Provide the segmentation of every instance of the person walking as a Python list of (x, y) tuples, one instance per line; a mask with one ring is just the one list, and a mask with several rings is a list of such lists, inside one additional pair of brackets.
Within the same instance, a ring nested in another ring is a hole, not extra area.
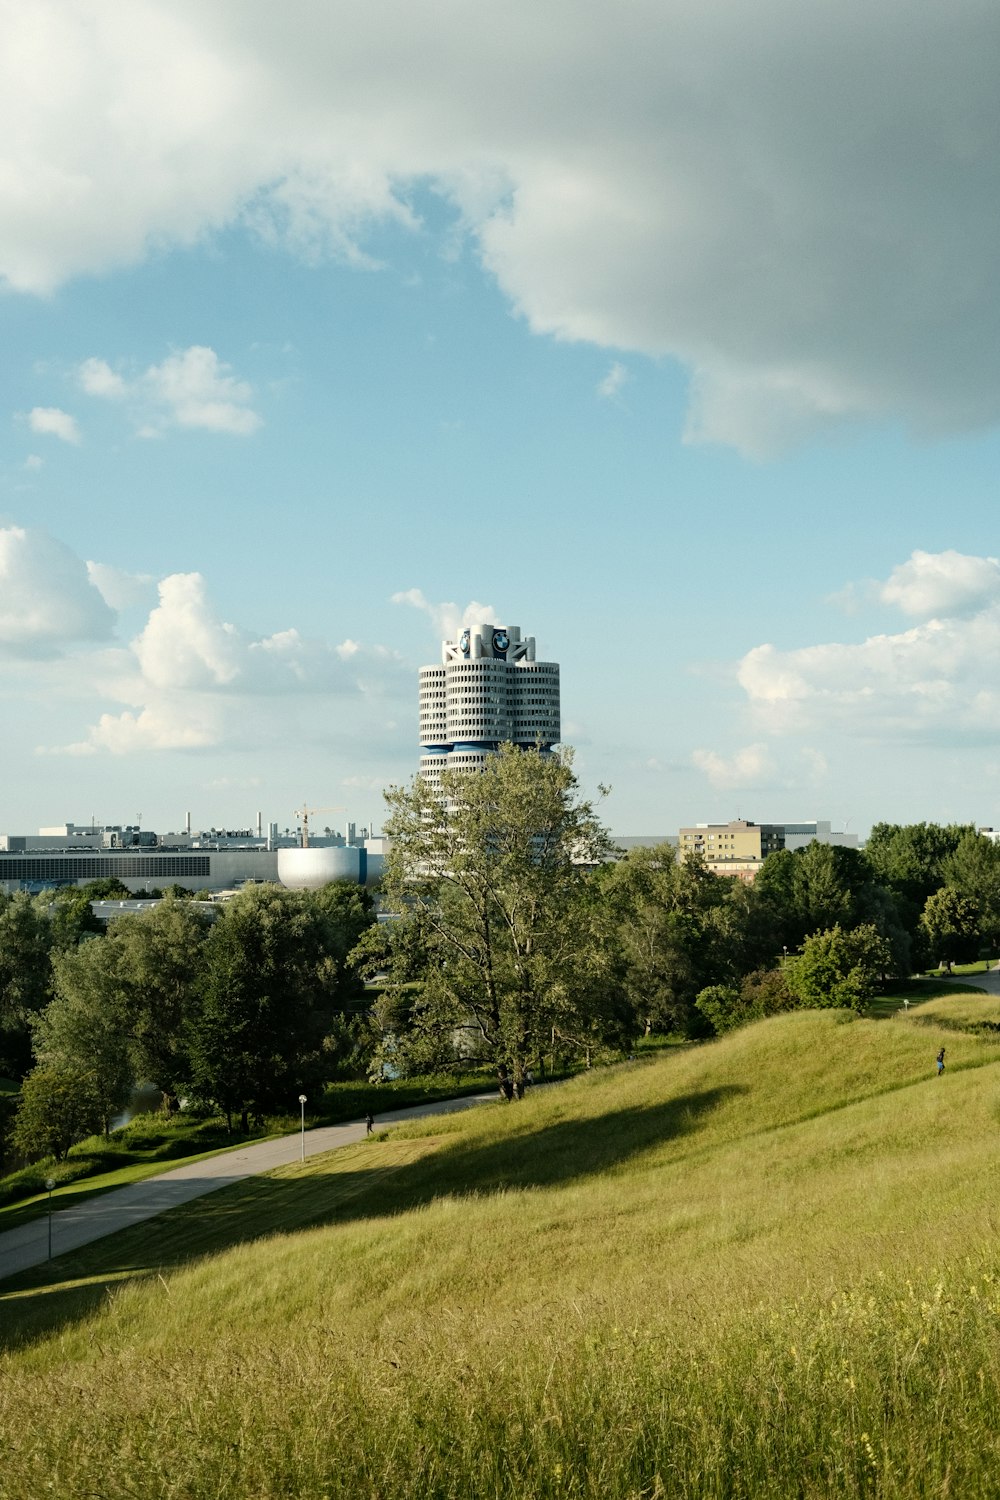
[(366, 1117), (366, 1134), (369, 1135), (373, 1133), (375, 1121), (372, 1113), (369, 1111)]
[(936, 1057), (937, 1073), (938, 1076), (942, 1075), (945, 1069), (945, 1048), (942, 1047)]

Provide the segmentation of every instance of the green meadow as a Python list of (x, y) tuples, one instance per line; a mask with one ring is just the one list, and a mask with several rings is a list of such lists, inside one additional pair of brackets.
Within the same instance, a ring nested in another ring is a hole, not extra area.
[[(0, 1495), (201, 1500), (536, 1497), (995, 1497), (1000, 1491), (1000, 1049), (993, 1033), (958, 1029), (996, 1015), (996, 1001), (956, 994), (880, 1021), (821, 1011), (778, 1016), (709, 1044), (674, 1050), (530, 1092), (524, 1102), (426, 1121), (220, 1192), (0, 1286)], [(935, 1077), (934, 1052), (947, 1045), (947, 1073)]]

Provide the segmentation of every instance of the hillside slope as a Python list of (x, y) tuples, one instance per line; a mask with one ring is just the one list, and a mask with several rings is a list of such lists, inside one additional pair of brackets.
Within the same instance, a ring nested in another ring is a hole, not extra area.
[[(996, 1247), (1000, 1151), (1000, 1050), (990, 1041), (909, 1021), (865, 1022), (826, 1012), (774, 1018), (715, 1043), (537, 1091), (519, 1106), (497, 1106), (415, 1127), (224, 1193), (82, 1253), (58, 1287), (7, 1291), (0, 1306), (10, 1348), (0, 1367), (1, 1495), (228, 1497), (271, 1496), (996, 1496), (1000, 1469), (1000, 1291)], [(947, 1074), (934, 1077), (934, 1052), (948, 1046)]]

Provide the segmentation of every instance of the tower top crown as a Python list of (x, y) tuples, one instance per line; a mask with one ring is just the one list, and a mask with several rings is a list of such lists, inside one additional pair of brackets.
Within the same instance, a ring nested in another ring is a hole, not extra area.
[(464, 628), (456, 641), (442, 641), (442, 661), (445, 665), (465, 661), (480, 661), (486, 659), (504, 660), (513, 663), (522, 661), (535, 662), (535, 637), (521, 638), (520, 626), (502, 626), (488, 623), (484, 623), (476, 627)]

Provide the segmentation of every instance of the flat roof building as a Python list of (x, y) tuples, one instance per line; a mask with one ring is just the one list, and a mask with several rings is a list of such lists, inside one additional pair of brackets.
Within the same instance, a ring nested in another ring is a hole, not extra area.
[(801, 823), (757, 824), (749, 820), (737, 819), (724, 824), (703, 823), (683, 828), (679, 831), (679, 854), (682, 859), (699, 854), (713, 873), (729, 875), (750, 883), (768, 855), (782, 849), (801, 849), (814, 842), (858, 848), (859, 835), (833, 831), (829, 821)]

